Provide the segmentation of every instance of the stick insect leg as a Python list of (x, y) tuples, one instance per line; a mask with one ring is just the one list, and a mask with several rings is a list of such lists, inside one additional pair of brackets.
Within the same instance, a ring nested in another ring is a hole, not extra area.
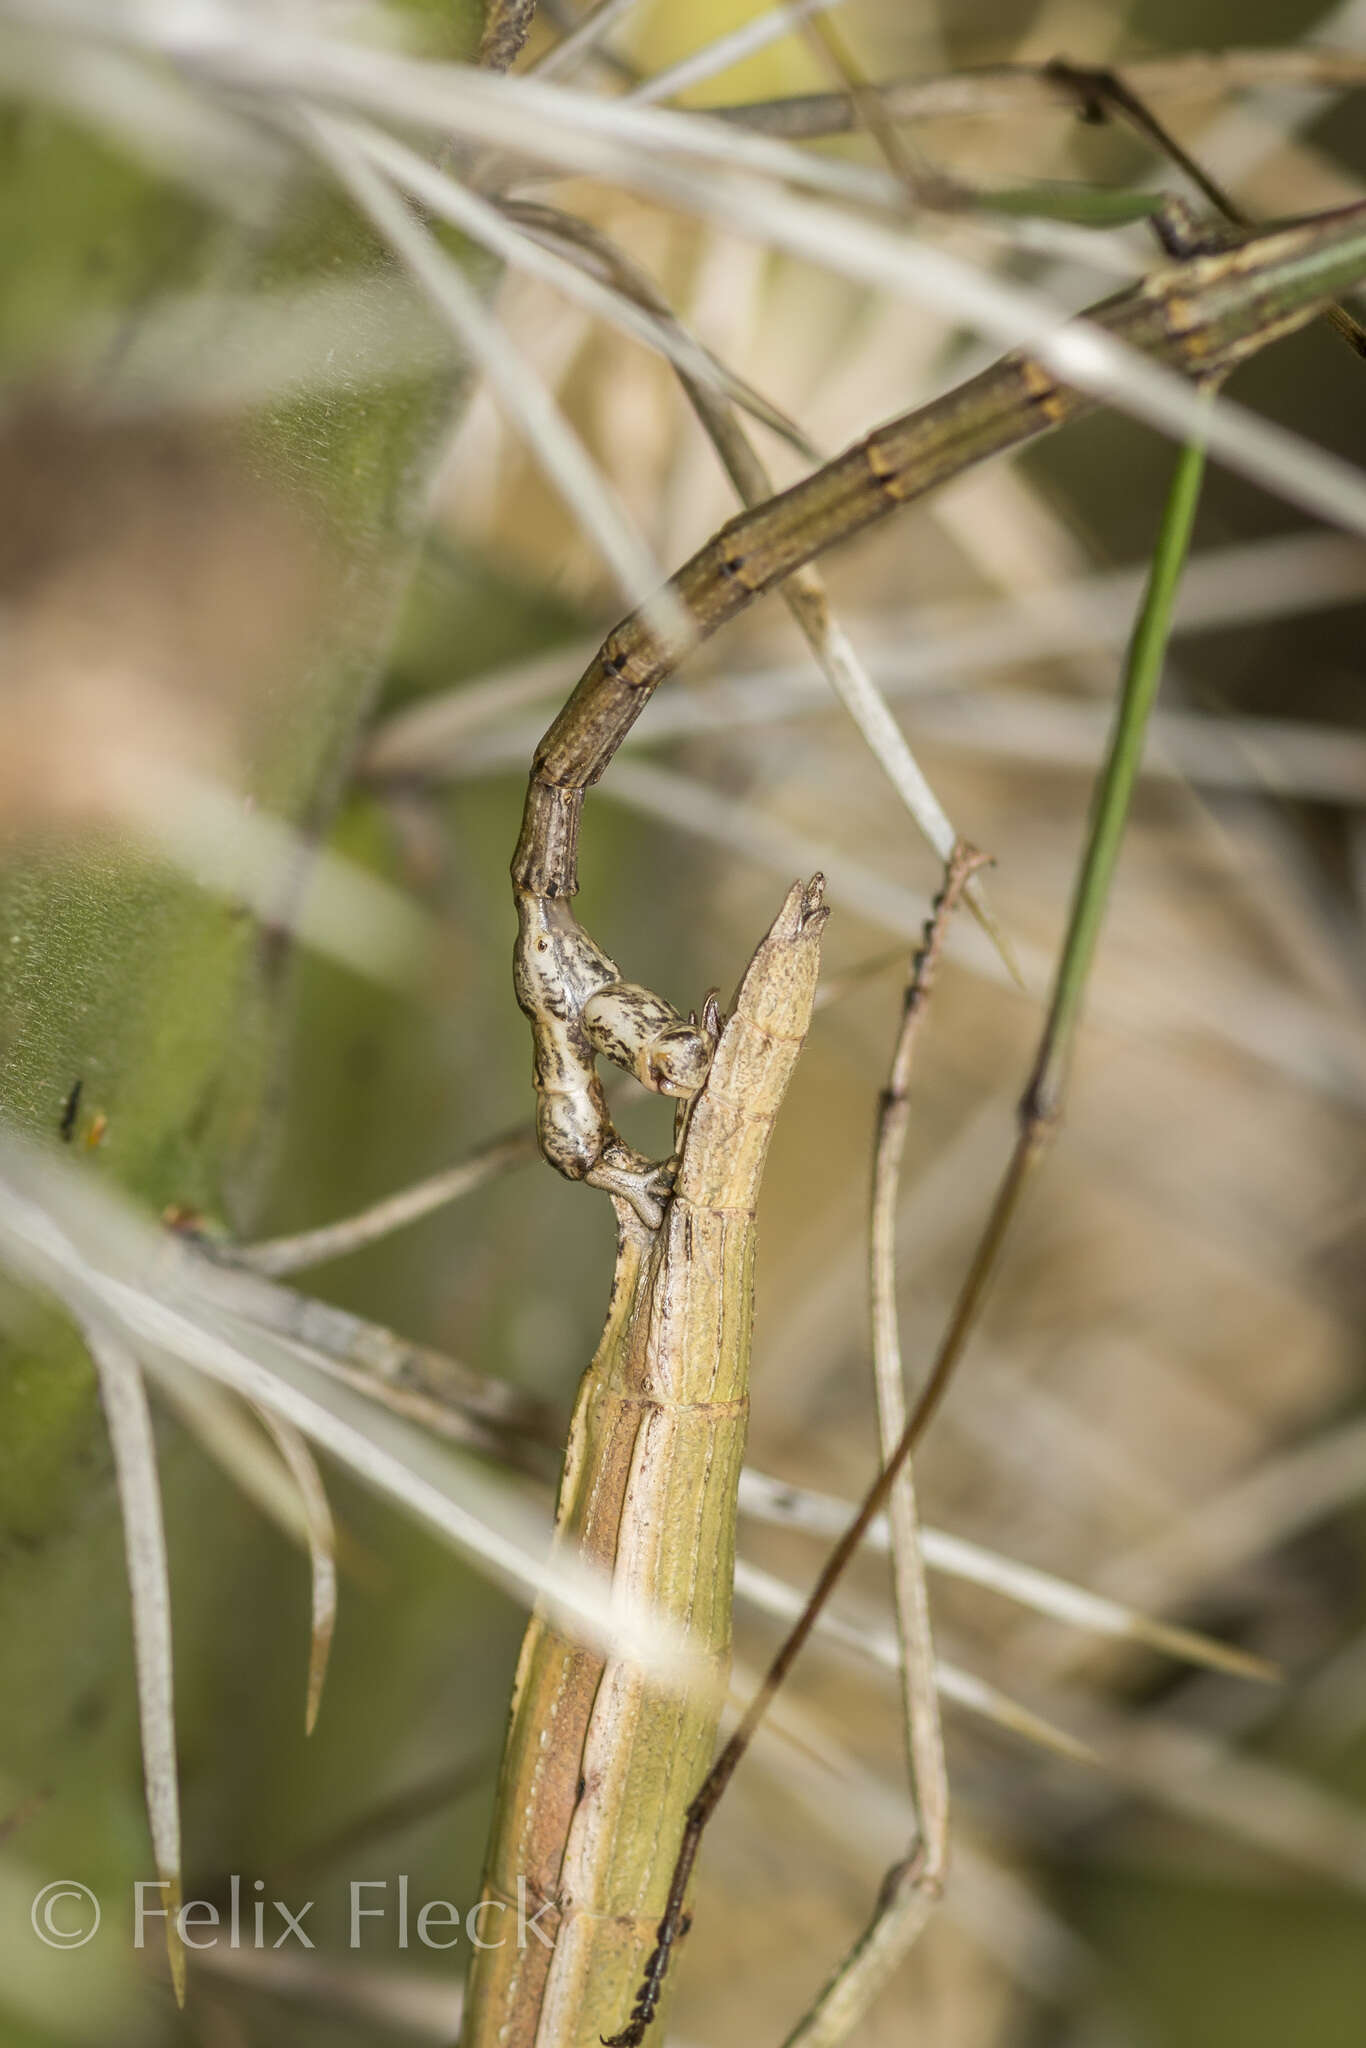
[(668, 1168), (636, 1154), (616, 1133), (596, 1071), (598, 1054), (608, 1056), (654, 1092), (689, 1101), (706, 1079), (715, 1040), (707, 1024), (685, 1019), (666, 1001), (641, 986), (622, 981), (618, 967), (577, 921), (566, 897), (518, 890), (519, 933), (515, 955), (517, 1000), (532, 1024), (538, 1137), (544, 1156), (563, 1174), (628, 1200), (649, 1228), (658, 1228), (669, 1185)]
[[(667, 1002), (638, 985), (613, 982), (585, 1003), (581, 1019), (588, 1042), (653, 1090), (677, 1100), (674, 1153), (681, 1151), (690, 1106), (706, 1079), (723, 1024), (715, 990), (707, 991), (700, 1022), (694, 1013), (685, 1021)], [(660, 1202), (672, 1191), (672, 1164), (650, 1164), (614, 1136), (599, 1163), (586, 1177), (589, 1184), (626, 1197), (646, 1223), (656, 1229), (663, 1217)]]
[(602, 1157), (583, 1177), (586, 1183), (629, 1202), (643, 1223), (652, 1231), (659, 1228), (663, 1219), (663, 1204), (671, 1191), (672, 1176), (669, 1164), (649, 1162), (618, 1139), (613, 1139), (604, 1150)]

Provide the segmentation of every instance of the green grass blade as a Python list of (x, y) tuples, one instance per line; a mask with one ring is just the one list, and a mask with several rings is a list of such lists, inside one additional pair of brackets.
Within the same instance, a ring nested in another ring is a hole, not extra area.
[(1178, 587), (1189, 549), (1205, 466), (1204, 446), (1193, 441), (1182, 450), (1168, 497), (1145, 592), (1128, 649), (1116, 716), (1103, 769), (1093, 799), (1086, 849), (1077, 880), (1047, 1024), (1026, 1100), (1035, 1114), (1052, 1118), (1060, 1102), (1084, 995), (1108, 901), (1140, 765), (1149, 720), (1160, 684)]

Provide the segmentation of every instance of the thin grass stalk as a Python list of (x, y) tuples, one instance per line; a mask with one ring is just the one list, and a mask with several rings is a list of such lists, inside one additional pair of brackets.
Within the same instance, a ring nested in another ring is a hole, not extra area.
[(640, 105), (659, 103), (727, 71), (773, 44), (791, 35), (812, 15), (836, 4), (838, 0), (785, 0), (785, 4), (770, 7), (729, 33), (711, 40), (664, 70), (642, 80), (626, 94), (627, 101)]
[(545, 81), (574, 71), (581, 61), (594, 55), (603, 39), (609, 35), (623, 17), (637, 4), (637, 0), (600, 0), (543, 55), (526, 66), (526, 75), (536, 75)]
[(468, 1195), (491, 1180), (538, 1157), (534, 1129), (529, 1123), (481, 1145), (465, 1160), (413, 1184), (345, 1218), (309, 1230), (241, 1246), (221, 1256), (262, 1276), (280, 1276), (350, 1255)]
[[(919, 1837), (885, 1875), (870, 1922), (787, 2040), (787, 2048), (830, 2048), (853, 2030), (929, 1922), (942, 1894), (948, 1871), (950, 1793), (939, 1707), (931, 1614), (911, 1463), (906, 1459), (888, 1497), (893, 1590), (910, 1784)], [(870, 1203), (869, 1274), (875, 1388), (880, 1449), (884, 1461), (892, 1458), (906, 1427), (905, 1381), (900, 1341), (896, 1271), (896, 1214), (910, 1113), (910, 1089), (913, 1057), (953, 911), (986, 857), (964, 846), (956, 848), (912, 968), (887, 1081), (879, 1106)]]

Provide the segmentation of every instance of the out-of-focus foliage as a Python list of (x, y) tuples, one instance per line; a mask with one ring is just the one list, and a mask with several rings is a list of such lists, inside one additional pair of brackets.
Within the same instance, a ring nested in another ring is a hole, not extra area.
[[(6, 625), (0, 765), (0, 1053), (6, 1118), (44, 1139), (63, 1133), (85, 1172), (109, 1176), (156, 1213), (174, 1206), (249, 1230), (278, 1142), (296, 964), (288, 933), (312, 838), (328, 827), (361, 717), (371, 703), (419, 536), (424, 492), (456, 396), (456, 363), (370, 231), (263, 130), (237, 190), (196, 191), (76, 118), (19, 96), (0, 112), (0, 501), (0, 577)], [(147, 1876), (121, 1540), (91, 1368), (69, 1330), (12, 1301), (0, 1345), (0, 1627), (7, 1649), (0, 1731), (0, 1805), (24, 1814), (18, 1869), (69, 1868), (106, 1899), (119, 1931), (83, 1982), (66, 1957), (41, 1951), (23, 1912), (5, 1915), (6, 2042), (161, 2037), (166, 2000), (128, 1940), (132, 1880)], [(279, 1546), (173, 1436), (166, 1444), (189, 1851), (201, 1870), (285, 1804), (297, 1734), (301, 1605), (269, 1601), (282, 1573)], [(305, 382), (246, 405), (213, 395), (215, 375), (234, 366), (272, 386), (251, 321), (254, 309), (323, 290), (377, 298), (426, 339), (411, 368)], [(175, 820), (192, 816), (203, 787), (229, 806), (287, 821), (302, 833), (293, 873), (277, 873), (275, 910), (203, 888)], [(469, 49), (469, 18), (425, 6), (402, 9), (433, 51)], [(200, 308), (170, 347), (166, 317)], [(355, 977), (339, 989), (335, 1021), (344, 1019)]]

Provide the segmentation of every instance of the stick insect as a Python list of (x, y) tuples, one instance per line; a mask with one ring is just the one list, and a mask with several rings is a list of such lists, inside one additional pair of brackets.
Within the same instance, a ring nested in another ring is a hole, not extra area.
[[(572, 914), (581, 806), (652, 693), (693, 645), (826, 549), (983, 459), (1020, 445), (1095, 406), (1028, 355), (1017, 352), (935, 403), (891, 422), (789, 490), (732, 520), (675, 575), (669, 589), (678, 626), (657, 610), (631, 615), (612, 632), (536, 750), (512, 875), (520, 925), (514, 967), (518, 999), (532, 1026), (541, 1151), (562, 1174), (603, 1188), (614, 1198), (622, 1250), (599, 1363), (625, 1355), (655, 1274), (668, 1271), (670, 1286), (703, 1287), (714, 1336), (747, 1315), (748, 1266), (731, 1265), (734, 1305), (715, 1293), (719, 1275), (678, 1220), (693, 1217), (685, 1164), (705, 1125), (692, 1122), (675, 1195), (674, 1163), (641, 1159), (615, 1133), (595, 1069), (602, 1054), (657, 1092), (705, 1104), (714, 1086), (715, 1016), (685, 1018), (664, 999), (628, 981)], [(496, 2039), (583, 2048), (626, 2020), (611, 2040), (637, 2048), (656, 2013), (702, 1822), (701, 1800), (686, 1801), (698, 1780), (698, 1724), (687, 1709), (689, 1740), (655, 1756), (644, 1851), (623, 1810), (613, 1822), (600, 1803), (630, 1765), (588, 1764), (589, 1702), (579, 1698), (569, 1718), (547, 1718), (574, 1670), (590, 1693), (592, 1664), (536, 1623), (524, 1649), (490, 1864), (490, 1899), (507, 1891), (534, 1840), (537, 1882), (571, 1923), (582, 1909), (564, 1874), (591, 1842), (598, 1855), (612, 1839), (632, 1870), (648, 1869), (651, 1885), (667, 1868), (666, 1838), (683, 1845), (657, 1928), (646, 1930), (643, 1904), (623, 1914), (611, 1963), (598, 1953), (592, 1989), (576, 1962), (536, 1967), (480, 1958), (472, 1982), (465, 2048)], [(1213, 384), (1262, 346), (1308, 322), (1366, 274), (1366, 206), (1188, 254), (1085, 316), (1109, 334), (1201, 383)], [(562, 1505), (562, 1532), (612, 1552), (614, 1536), (583, 1524), (584, 1473), (610, 1466), (610, 1430), (586, 1393), (575, 1420)], [(919, 1426), (914, 1414), (850, 1534), (855, 1536), (885, 1496)], [(649, 1951), (629, 2019), (622, 1988)], [(618, 2003), (609, 2011), (597, 1991), (609, 1977)], [(554, 1781), (552, 1832), (541, 1790)], [(600, 1932), (590, 1915), (581, 1938), (591, 1945)], [(716, 1444), (717, 1463), (730, 1459), (729, 1440)]]

